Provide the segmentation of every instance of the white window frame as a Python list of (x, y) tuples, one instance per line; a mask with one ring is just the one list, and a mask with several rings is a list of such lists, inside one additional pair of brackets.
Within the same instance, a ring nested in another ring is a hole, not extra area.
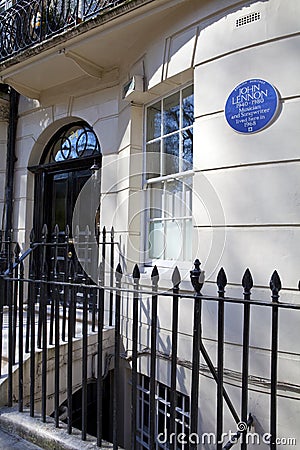
[[(170, 218), (165, 217), (154, 219), (150, 219), (150, 191), (149, 187), (155, 183), (163, 183), (165, 188), (165, 183), (169, 180), (183, 180), (188, 177), (193, 177), (194, 173), (194, 169), (184, 171), (180, 171), (176, 173), (147, 179), (147, 169), (146, 164), (147, 148), (147, 144), (158, 141), (160, 141), (160, 168), (164, 167), (164, 160), (163, 162), (164, 153), (162, 147), (163, 139), (176, 134), (179, 134), (180, 143), (179, 144), (179, 161), (181, 161), (182, 143), (182, 134), (185, 130), (193, 128), (193, 126), (182, 127), (182, 112), (180, 107), (180, 126), (177, 130), (167, 134), (163, 134), (163, 118), (161, 118), (161, 132), (159, 137), (151, 140), (147, 141), (147, 110), (153, 105), (159, 102), (161, 103), (161, 111), (163, 111), (163, 100), (174, 94), (179, 92), (180, 97), (179, 104), (182, 105), (182, 94), (185, 89), (193, 85), (193, 82), (191, 81), (163, 95), (145, 106), (144, 111), (144, 151), (143, 184), (143, 188), (145, 193), (144, 202), (146, 212), (144, 216), (145, 223), (143, 228), (145, 233), (143, 239), (144, 252), (145, 256), (144, 260), (145, 266), (151, 266), (155, 264), (162, 267), (172, 267), (175, 260), (161, 258), (155, 259), (150, 257), (148, 240), (151, 221), (163, 221), (164, 225), (169, 220), (179, 220), (181, 221), (192, 220), (192, 215)], [(186, 260), (183, 254), (184, 250), (182, 248), (180, 258), (178, 261), (181, 267), (189, 267), (192, 261), (192, 256)]]

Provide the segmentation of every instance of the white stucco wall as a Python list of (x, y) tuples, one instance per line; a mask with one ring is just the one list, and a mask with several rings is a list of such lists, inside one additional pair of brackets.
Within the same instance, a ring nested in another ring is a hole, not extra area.
[[(134, 156), (143, 154), (143, 105), (187, 82), (194, 81), (195, 94), (193, 219), (194, 223), (195, 257), (199, 257), (206, 272), (207, 282), (202, 293), (217, 292), (210, 282), (215, 280), (218, 269), (224, 265), (229, 282), (227, 294), (241, 295), (240, 281), (247, 266), (251, 269), (256, 287), (254, 293), (255, 298), (270, 298), (268, 283), (273, 270), (277, 268), (283, 283), (282, 300), (299, 303), (299, 294), (296, 290), (299, 277), (299, 209), (300, 187), (298, 178), (299, 160), (300, 79), (297, 75), (299, 71), (299, 25), (300, 3), (296, 0), (226, 1), (221, 3), (217, 1), (187, 1), (165, 22), (160, 22), (137, 60), (127, 61), (126, 67), (120, 67), (120, 80), (115, 86), (101, 89), (101, 85), (87, 94), (74, 91), (68, 99), (49, 106), (21, 98), (18, 132), (14, 216), (14, 225), (24, 249), (28, 244), (28, 235), (32, 225), (34, 184), (34, 176), (27, 171), (28, 165), (38, 164), (44, 146), (59, 127), (73, 120), (83, 119), (95, 128), (103, 153), (101, 225), (114, 226), (119, 240), (122, 235), (122, 250), (126, 255), (130, 272), (135, 261), (143, 263), (143, 240), (142, 211), (144, 204), (141, 178), (144, 159)], [(277, 119), (265, 130), (252, 135), (237, 134), (225, 121), (224, 110), (226, 99), (235, 86), (248, 78), (261, 78), (273, 84), (279, 93), (280, 109)], [(283, 313), (280, 323), (280, 346), (279, 379), (296, 385), (299, 378), (299, 313)], [(252, 314), (250, 365), (251, 374), (269, 378), (268, 358), (270, 321), (268, 311), (254, 308)], [(241, 311), (237, 306), (226, 309), (226, 368), (240, 372)], [(298, 397), (281, 392), (279, 408), (280, 433), (284, 436), (294, 436), (300, 409), (295, 407)], [(183, 299), (180, 308), (179, 357), (191, 358), (192, 302)], [(201, 411), (201, 428), (209, 432), (216, 423), (213, 413), (215, 384), (201, 376), (201, 393), (204, 397), (205, 413)], [(122, 85), (130, 75), (137, 73), (146, 77), (146, 92), (140, 95), (137, 104), (121, 100)], [(215, 361), (216, 309), (214, 304), (205, 304), (203, 311), (203, 334), (210, 353)], [(257, 386), (252, 385), (249, 407), (263, 428), (267, 430), (268, 394), (259, 394)], [(169, 351), (171, 321), (169, 300), (159, 301), (159, 324), (160, 348)], [(131, 316), (130, 303), (123, 305), (124, 348), (131, 348)], [(149, 346), (149, 304), (140, 309), (142, 345)], [(182, 367), (177, 385), (182, 392), (190, 392), (190, 372)], [(252, 12), (260, 12), (260, 20), (235, 28), (236, 20)], [(160, 361), (158, 375), (161, 381), (168, 384), (170, 366)], [(240, 403), (240, 391), (236, 383), (230, 388), (230, 380), (225, 380), (238, 410)], [(140, 364), (147, 373), (148, 362), (145, 358)], [(233, 427), (231, 419), (226, 415), (226, 428)], [(181, 286), (191, 287), (188, 280)]]

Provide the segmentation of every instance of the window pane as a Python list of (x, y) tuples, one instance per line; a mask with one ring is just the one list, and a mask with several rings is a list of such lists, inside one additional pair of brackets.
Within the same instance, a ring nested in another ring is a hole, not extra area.
[(190, 178), (188, 179), (184, 179), (183, 181), (185, 185), (185, 189), (184, 208), (185, 210), (184, 215), (187, 216), (192, 216), (192, 188), (190, 184), (189, 183), (191, 179)]
[(194, 120), (194, 103), (193, 90), (193, 86), (190, 86), (183, 90), (182, 97), (183, 118), (182, 121), (183, 121), (182, 126), (184, 128), (192, 125)]
[(151, 184), (150, 197), (150, 217), (151, 219), (156, 218), (161, 218), (162, 216), (162, 208), (163, 184), (161, 183), (156, 183), (152, 185)]
[(189, 219), (185, 221), (185, 230), (184, 243), (185, 241), (184, 248), (184, 260), (186, 260), (187, 261), (192, 259), (192, 236), (193, 232), (192, 219)]
[(160, 169), (160, 141), (159, 141), (146, 145), (146, 177), (147, 179), (157, 177), (159, 177), (161, 172)]
[(183, 205), (182, 198), (182, 190), (183, 186), (181, 181), (175, 181), (174, 180), (166, 182), (165, 201), (165, 218), (173, 218), (182, 216)]
[(153, 139), (157, 138), (161, 136), (161, 102), (157, 102), (157, 103), (147, 108), (147, 142)]
[(191, 170), (193, 169), (193, 130), (194, 129), (190, 128), (183, 131), (182, 136), (182, 171)]
[(177, 220), (173, 221), (166, 221), (166, 251), (165, 258), (171, 260), (176, 260), (180, 258), (183, 242), (183, 238), (181, 230), (181, 221)]
[(180, 124), (179, 125), (180, 115), (180, 111), (179, 106), (180, 96), (179, 92), (170, 96), (163, 100), (164, 117), (163, 118), (164, 121), (163, 134), (168, 134), (175, 131), (179, 130)]
[(163, 226), (162, 222), (151, 222), (149, 228), (150, 228), (149, 233), (149, 254), (150, 258), (159, 259), (159, 258), (163, 258), (164, 254), (164, 233)]
[(163, 140), (163, 148), (164, 156), (163, 160), (164, 164), (163, 175), (168, 175), (179, 172), (179, 134), (177, 133), (168, 137)]

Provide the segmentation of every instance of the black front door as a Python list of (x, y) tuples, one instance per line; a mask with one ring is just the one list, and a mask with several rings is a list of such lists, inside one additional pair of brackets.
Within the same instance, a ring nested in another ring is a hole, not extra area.
[(53, 232), (55, 225), (58, 225), (61, 233), (65, 231), (67, 224), (69, 227), (71, 233), (72, 227), (72, 217), (76, 201), (81, 190), (91, 175), (91, 169), (82, 169), (80, 170), (76, 170), (57, 173), (47, 173), (45, 181), (44, 221), (47, 225), (50, 234)]

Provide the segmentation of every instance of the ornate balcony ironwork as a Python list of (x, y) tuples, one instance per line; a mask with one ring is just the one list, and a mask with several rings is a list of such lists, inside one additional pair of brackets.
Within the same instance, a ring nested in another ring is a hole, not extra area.
[(100, 13), (109, 10), (122, 4), (128, 3), (128, 0), (29, 0), (21, 0), (0, 14), (0, 62), (36, 44), (45, 40), (89, 19), (96, 17)]

